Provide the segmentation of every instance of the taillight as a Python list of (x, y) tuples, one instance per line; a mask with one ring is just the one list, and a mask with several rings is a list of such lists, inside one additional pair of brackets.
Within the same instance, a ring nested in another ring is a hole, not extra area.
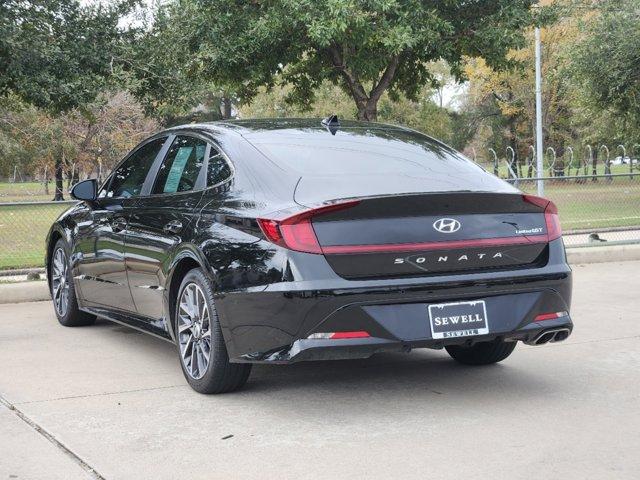
[(316, 217), (320, 215), (352, 207), (360, 203), (359, 201), (350, 201), (321, 207), (310, 210), (279, 220), (272, 219), (258, 218), (257, 221), (266, 239), (273, 243), (292, 250), (309, 253), (319, 254), (323, 253), (312, 225), (312, 218)]
[(547, 241), (549, 242), (561, 237), (561, 229), (557, 207), (553, 202), (547, 199), (532, 195), (523, 195), (524, 201), (540, 207), (544, 209), (544, 213), (547, 232)]

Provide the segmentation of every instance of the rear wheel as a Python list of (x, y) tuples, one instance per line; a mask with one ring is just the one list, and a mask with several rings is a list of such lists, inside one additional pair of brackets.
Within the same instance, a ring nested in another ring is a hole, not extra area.
[(201, 269), (197, 268), (187, 273), (181, 284), (176, 302), (175, 323), (175, 331), (179, 349), (181, 365), (185, 377), (192, 388), (201, 393), (224, 393), (239, 389), (247, 382), (251, 369), (251, 364), (235, 364), (230, 362), (219, 323), (210, 282)]
[(51, 278), (50, 280), (51, 294), (57, 319), (62, 326), (72, 327), (92, 325), (95, 321), (96, 317), (79, 309), (71, 270), (68, 259), (66, 247), (63, 239), (59, 239), (54, 247), (49, 266)]
[(507, 358), (514, 350), (517, 342), (506, 342), (501, 339), (495, 339), (494, 341), (477, 343), (471, 346), (466, 346), (454, 345), (444, 347), (452, 358), (461, 363), (468, 365), (485, 365), (499, 362)]

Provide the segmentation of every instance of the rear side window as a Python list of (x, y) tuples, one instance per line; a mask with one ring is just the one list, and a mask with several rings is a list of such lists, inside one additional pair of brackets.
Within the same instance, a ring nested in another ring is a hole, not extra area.
[(177, 136), (171, 146), (161, 166), (156, 179), (152, 193), (156, 194), (184, 192), (190, 191), (195, 188), (199, 173), (203, 166), (207, 144), (205, 141), (194, 137), (184, 136)]
[(207, 186), (213, 186), (218, 184), (229, 178), (232, 172), (230, 167), (224, 157), (216, 148), (212, 146), (208, 162), (207, 181)]
[(138, 196), (141, 191), (149, 170), (166, 140), (166, 136), (154, 140), (142, 146), (125, 160), (114, 172), (110, 183), (104, 194), (100, 194), (101, 197), (114, 198), (122, 197), (127, 198)]

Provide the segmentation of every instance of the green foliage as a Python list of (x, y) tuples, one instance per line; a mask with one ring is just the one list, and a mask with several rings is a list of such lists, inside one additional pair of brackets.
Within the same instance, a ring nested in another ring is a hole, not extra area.
[(118, 21), (132, 6), (133, 0), (125, 0), (113, 3), (109, 6), (83, 7), (78, 0), (4, 0), (0, 5), (0, 97), (13, 93), (28, 103), (55, 113), (65, 112), (91, 101), (104, 86), (116, 59), (123, 33), (118, 26)]
[(521, 30), (534, 21), (530, 0), (487, 0), (480, 2), (456, 2), (441, 0), (427, 3), (417, 0), (275, 0), (269, 2), (226, 0), (212, 2), (200, 0), (178, 0), (167, 10), (166, 30), (158, 29), (159, 34), (169, 39), (178, 37), (188, 53), (183, 57), (183, 71), (188, 79), (204, 79), (237, 92), (245, 100), (255, 96), (260, 87), (272, 88), (277, 82), (293, 87), (287, 92), (287, 101), (309, 108), (314, 101), (316, 89), (326, 80), (341, 87), (353, 98), (360, 119), (376, 119), (378, 101), (387, 90), (393, 100), (402, 95), (417, 101), (422, 87), (434, 83), (434, 77), (426, 64), (443, 58), (460, 77), (463, 56), (482, 56), (495, 68), (507, 65), (506, 52), (523, 41)]
[(580, 45), (572, 50), (573, 57), (572, 70), (580, 86), (584, 88), (586, 95), (583, 99), (591, 102), (593, 106), (600, 110), (612, 112), (626, 132), (638, 134), (640, 127), (640, 13), (637, 0), (611, 0), (600, 4), (600, 11), (584, 26), (584, 38)]
[[(310, 106), (301, 106), (288, 100), (292, 87), (288, 85), (267, 90), (262, 87), (251, 102), (240, 107), (239, 113), (241, 118), (264, 118), (287, 117), (323, 118), (331, 114), (337, 114), (340, 119), (357, 119), (357, 111), (351, 98), (339, 87), (325, 80), (315, 91), (315, 102)], [(410, 100), (402, 95), (394, 101), (387, 95), (383, 95), (380, 101), (378, 116), (378, 120), (382, 122), (407, 126), (425, 133), (446, 142), (453, 142), (456, 136), (453, 130), (454, 114), (436, 105), (432, 100), (433, 92), (430, 88), (423, 88), (419, 95), (419, 100)]]

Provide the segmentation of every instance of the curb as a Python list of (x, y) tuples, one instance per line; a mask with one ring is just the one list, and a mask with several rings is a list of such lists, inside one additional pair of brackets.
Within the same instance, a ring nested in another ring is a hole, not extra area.
[(0, 284), (0, 304), (18, 303), (50, 300), (50, 296), (47, 283), (46, 281), (30, 281), (28, 282), (23, 282)]
[(636, 261), (640, 260), (640, 244), (628, 244), (624, 245), (597, 246), (566, 248), (568, 264), (585, 264), (610, 262), (631, 261)]
[[(568, 248), (566, 249), (569, 264), (585, 264), (626, 261), (640, 261), (640, 244), (630, 244), (628, 245), (620, 245)], [(30, 281), (4, 284), (0, 284), (0, 304), (18, 303), (50, 300), (50, 295), (46, 281)]]

